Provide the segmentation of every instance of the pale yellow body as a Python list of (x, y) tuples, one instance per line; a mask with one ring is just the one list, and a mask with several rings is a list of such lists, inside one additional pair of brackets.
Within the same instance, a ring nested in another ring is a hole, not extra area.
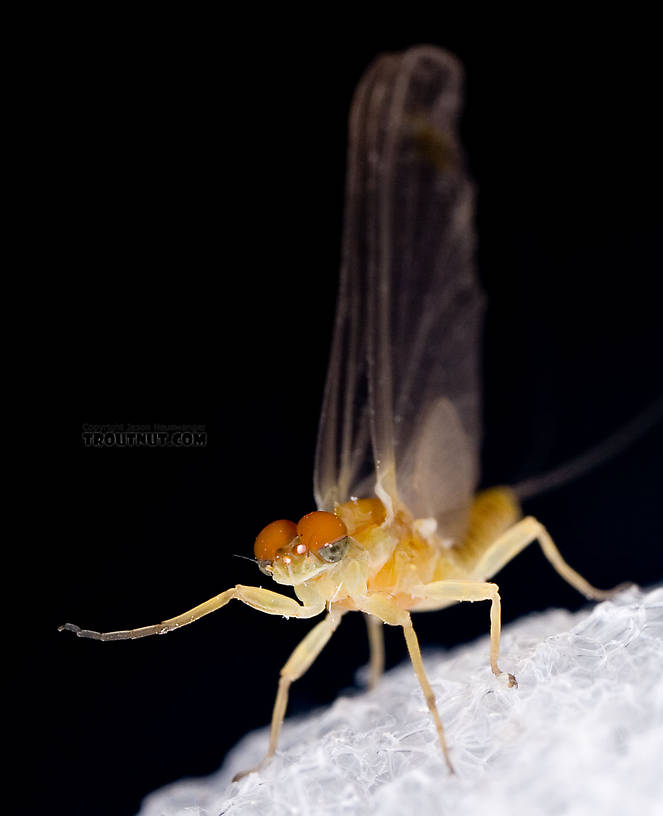
[(404, 507), (396, 510), (391, 521), (384, 521), (384, 510), (377, 499), (352, 501), (337, 507), (335, 511), (345, 522), (351, 539), (348, 552), (339, 563), (327, 564), (311, 553), (273, 567), (272, 576), (277, 583), (292, 586), (299, 600), (262, 588), (238, 585), (176, 617), (139, 629), (100, 633), (68, 624), (60, 628), (74, 631), (78, 636), (102, 640), (132, 639), (168, 632), (190, 623), (236, 599), (265, 613), (307, 619), (327, 611), (327, 615), (304, 637), (282, 669), (272, 720), (269, 748), (264, 762), (274, 754), (286, 709), (289, 685), (306, 671), (321, 652), (347, 610), (366, 613), (371, 651), (371, 685), (378, 681), (384, 662), (381, 623), (402, 626), (411, 660), (435, 723), (447, 764), (452, 771), (444, 735), (433, 694), (425, 674), (418, 643), (409, 612), (440, 609), (460, 601), (490, 600), (490, 661), (492, 672), (511, 686), (517, 685), (513, 675), (503, 673), (498, 666), (500, 631), (500, 598), (497, 585), (487, 580), (531, 542), (538, 539), (547, 558), (560, 575), (589, 599), (605, 599), (621, 588), (603, 592), (593, 587), (564, 561), (545, 528), (533, 517), (520, 518), (520, 507), (513, 492), (503, 487), (479, 493), (472, 506), (463, 542), (445, 542), (434, 529), (433, 520), (413, 520)]

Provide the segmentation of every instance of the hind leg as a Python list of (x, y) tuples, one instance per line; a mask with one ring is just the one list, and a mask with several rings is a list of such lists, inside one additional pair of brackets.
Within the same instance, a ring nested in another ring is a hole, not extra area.
[(365, 618), (368, 632), (370, 657), (368, 689), (371, 690), (375, 688), (384, 670), (385, 655), (384, 652), (384, 640), (383, 625), (381, 620), (373, 615), (365, 614)]
[(534, 517), (528, 516), (519, 521), (495, 540), (478, 561), (472, 571), (472, 575), (482, 579), (490, 578), (532, 542), (538, 540), (545, 556), (561, 577), (588, 599), (606, 600), (631, 584), (626, 583), (609, 590), (602, 590), (593, 586), (576, 571), (566, 563), (544, 526)]

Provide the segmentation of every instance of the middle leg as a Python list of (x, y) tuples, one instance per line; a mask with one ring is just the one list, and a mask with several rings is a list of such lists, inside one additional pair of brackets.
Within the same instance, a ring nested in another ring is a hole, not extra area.
[(417, 598), (426, 602), (426, 609), (431, 610), (430, 602), (439, 602), (442, 607), (447, 606), (449, 602), (462, 601), (475, 601), (490, 600), (490, 661), (491, 669), (496, 676), (503, 676), (507, 681), (509, 687), (517, 686), (517, 681), (513, 674), (502, 672), (498, 665), (501, 628), (501, 601), (498, 587), (495, 583), (479, 581), (443, 580), (421, 586), (416, 593)]
[(420, 649), (417, 637), (408, 615), (408, 621), (402, 626), (410, 658), (430, 713), (434, 721), (445, 760), (450, 773), (455, 774), (450, 758), (443, 727), (436, 703), (434, 694), (425, 673)]
[(445, 760), (451, 773), (454, 772), (451, 762), (442, 724), (436, 704), (434, 694), (426, 676), (418, 641), (411, 620), (410, 614), (395, 603), (394, 599), (386, 595), (375, 593), (363, 598), (359, 609), (368, 615), (374, 616), (386, 624), (401, 626), (404, 634), (408, 650), (414, 670), (424, 695), (428, 707), (434, 721)]

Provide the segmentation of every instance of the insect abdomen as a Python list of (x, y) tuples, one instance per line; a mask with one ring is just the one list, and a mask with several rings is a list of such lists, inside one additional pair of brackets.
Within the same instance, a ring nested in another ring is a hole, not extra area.
[(521, 509), (517, 498), (513, 491), (505, 487), (487, 489), (476, 495), (470, 510), (467, 532), (462, 544), (453, 551), (457, 560), (461, 562), (467, 571), (471, 572), (473, 566), (496, 539), (510, 527), (518, 521), (521, 516)]

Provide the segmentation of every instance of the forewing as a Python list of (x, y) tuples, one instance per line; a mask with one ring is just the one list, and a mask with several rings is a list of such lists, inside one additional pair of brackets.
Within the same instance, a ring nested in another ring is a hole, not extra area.
[(483, 301), (474, 271), (473, 192), (457, 140), (462, 69), (451, 55), (431, 47), (419, 47), (398, 55), (381, 56), (373, 63), (357, 89), (351, 113), (343, 256), (337, 318), (319, 433), (315, 480), (318, 505), (327, 508), (365, 491), (367, 483), (396, 506), (405, 504), (415, 517), (437, 517), (444, 537), (456, 537), (478, 477), (479, 415), (479, 336)]
[(335, 503), (346, 501), (367, 478), (375, 482), (369, 422), (368, 369), (368, 336), (367, 323), (369, 310), (367, 265), (369, 261), (367, 248), (368, 174), (369, 132), (373, 129), (370, 121), (376, 88), (382, 83), (381, 77), (395, 60), (390, 56), (382, 56), (372, 64), (363, 77), (355, 93), (349, 119), (349, 139), (340, 284), (332, 345), (319, 427), (314, 474), (314, 491), (319, 509), (333, 509)]

